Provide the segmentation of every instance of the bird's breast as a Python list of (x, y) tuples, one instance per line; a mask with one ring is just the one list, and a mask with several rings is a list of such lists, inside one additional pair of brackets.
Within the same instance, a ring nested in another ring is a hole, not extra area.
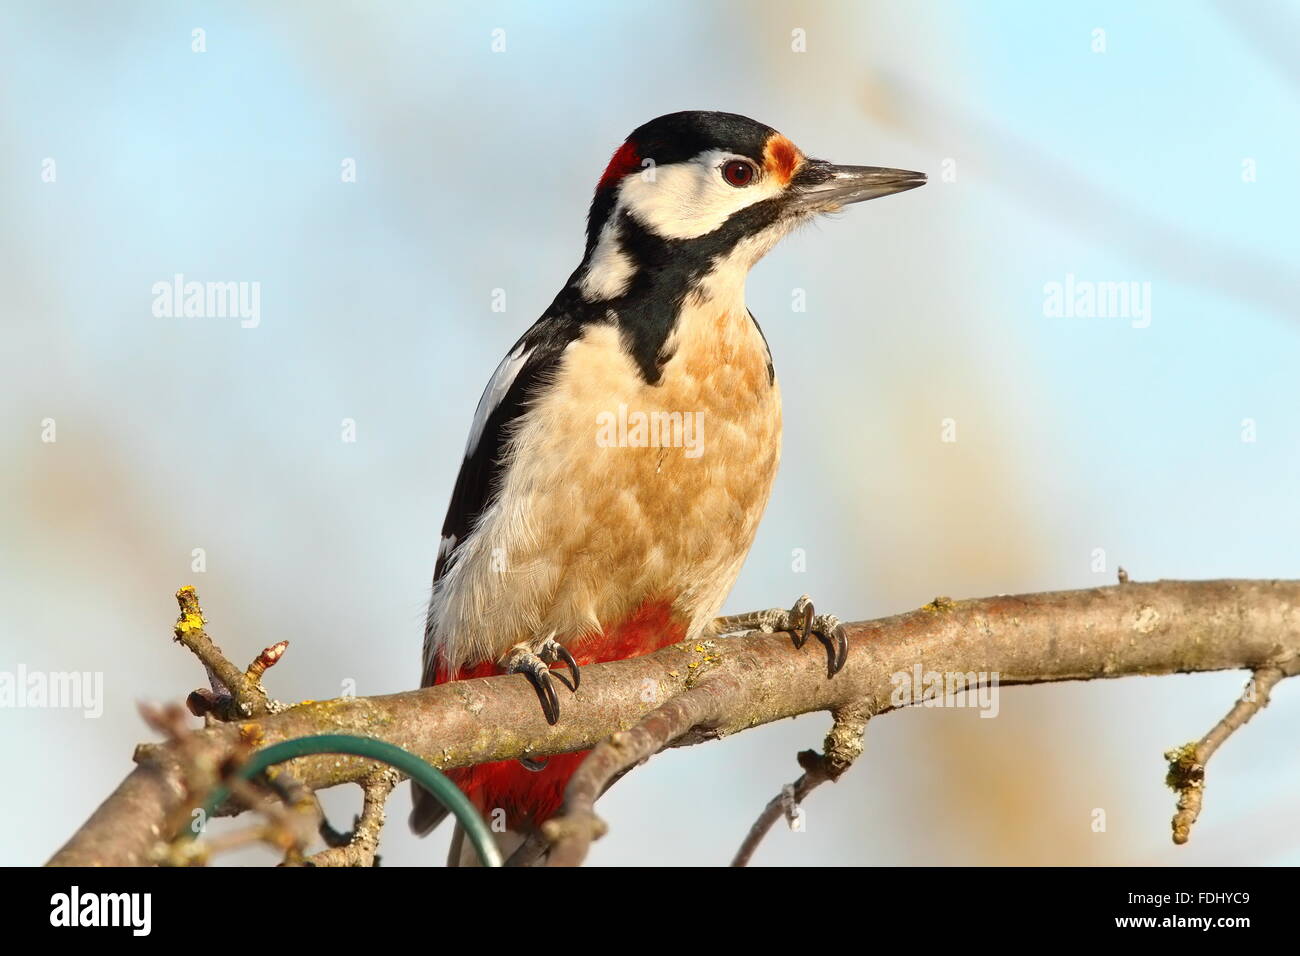
[(511, 441), (500, 494), (479, 525), (445, 585), (460, 592), (443, 602), (460, 624), (440, 632), (483, 635), (446, 656), (452, 667), (497, 653), (519, 641), (553, 634), (577, 649), (612, 632), (646, 606), (670, 606), (678, 639), (695, 637), (719, 609), (740, 570), (766, 504), (780, 457), (781, 403), (763, 336), (745, 308), (720, 308), (707, 301), (687, 305), (665, 345), (662, 372), (656, 384), (647, 383), (622, 344), (617, 324), (593, 326), (569, 347), (551, 384), (522, 418)]

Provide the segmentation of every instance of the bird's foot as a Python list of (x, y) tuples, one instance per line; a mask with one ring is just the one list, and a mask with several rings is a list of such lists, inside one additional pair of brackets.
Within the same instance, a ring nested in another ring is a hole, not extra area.
[(789, 609), (776, 608), (743, 614), (720, 617), (714, 621), (719, 634), (725, 634), (756, 630), (766, 633), (781, 631), (790, 633), (796, 648), (801, 648), (810, 635), (815, 637), (826, 647), (828, 655), (828, 676), (833, 677), (844, 665), (848, 653), (847, 631), (838, 618), (831, 614), (817, 615), (811, 599), (806, 593)]
[[(527, 677), (537, 693), (547, 722), (553, 726), (559, 720), (559, 703), (552, 677), (558, 678), (571, 692), (576, 692), (580, 683), (580, 669), (571, 652), (554, 638), (548, 638), (537, 644), (520, 644), (511, 649), (502, 661), (503, 669), (510, 674), (522, 674)], [(566, 664), (572, 676), (572, 682), (559, 672), (552, 672), (549, 665), (561, 661)], [(531, 769), (541, 769), (545, 762), (532, 767), (527, 759), (524, 764)]]

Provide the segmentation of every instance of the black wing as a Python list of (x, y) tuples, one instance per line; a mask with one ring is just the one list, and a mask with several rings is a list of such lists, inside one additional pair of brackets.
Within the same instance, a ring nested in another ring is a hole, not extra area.
[[(482, 513), (490, 507), (500, 489), (506, 447), (512, 433), (512, 425), (524, 414), (554, 373), (566, 348), (581, 335), (588, 321), (567, 312), (547, 313), (519, 339), (486, 388), (475, 416), (476, 424), (482, 419), (482, 424), (473, 432), (452, 495), (442, 532), (443, 545), (440, 549), (433, 579), (435, 583), (441, 578)], [(512, 358), (518, 365), (512, 369)]]

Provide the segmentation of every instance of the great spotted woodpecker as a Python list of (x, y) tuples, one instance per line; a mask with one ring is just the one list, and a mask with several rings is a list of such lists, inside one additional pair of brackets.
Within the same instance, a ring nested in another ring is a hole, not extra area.
[[(494, 373), (478, 405), (442, 534), (423, 648), (423, 686), (502, 673), (522, 673), (536, 687), (547, 721), (557, 722), (561, 709), (553, 675), (576, 692), (582, 665), (646, 654), (675, 642), (752, 627), (789, 630), (800, 644), (811, 634), (827, 645), (832, 677), (848, 651), (836, 619), (817, 615), (805, 596), (792, 609), (715, 619), (752, 544), (777, 469), (781, 437), (781, 404), (770, 351), (742, 295), (748, 271), (783, 235), (822, 212), (921, 186), (924, 174), (889, 168), (840, 166), (806, 157), (785, 135), (746, 117), (722, 112), (692, 111), (664, 115), (636, 129), (614, 154), (597, 185), (589, 211), (583, 260), (545, 313), (516, 343)], [(545, 761), (499, 762), (453, 771), (453, 778), (483, 812), (503, 811), (510, 832), (524, 835), (554, 813), (582, 752)], [(440, 804), (418, 787), (410, 826), (423, 835), (446, 815)], [(501, 841), (507, 854), (521, 839)]]

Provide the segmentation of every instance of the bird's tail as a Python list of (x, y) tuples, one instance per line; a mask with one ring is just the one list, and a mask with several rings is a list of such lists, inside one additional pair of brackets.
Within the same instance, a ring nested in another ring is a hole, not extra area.
[[(409, 825), (417, 836), (424, 836), (439, 825), (449, 812), (442, 803), (417, 784), (412, 781), (413, 799), (413, 808), (409, 818)], [(481, 865), (478, 854), (472, 843), (466, 840), (464, 829), (456, 823), (448, 853), (447, 866), (452, 867)], [(493, 834), (502, 856), (506, 859), (525, 842), (527, 835), (513, 830)]]
[(439, 800), (418, 784), (413, 781), (411, 783), (412, 790), (413, 808), (409, 818), (410, 829), (418, 836), (425, 836), (447, 817), (448, 811)]
[[(454, 830), (448, 853), (447, 867), (477, 867), (483, 865), (477, 851), (471, 841), (466, 840), (464, 830), (458, 822)], [(493, 835), (503, 859), (508, 860), (511, 856), (527, 839), (525, 834), (514, 831), (505, 831)]]

